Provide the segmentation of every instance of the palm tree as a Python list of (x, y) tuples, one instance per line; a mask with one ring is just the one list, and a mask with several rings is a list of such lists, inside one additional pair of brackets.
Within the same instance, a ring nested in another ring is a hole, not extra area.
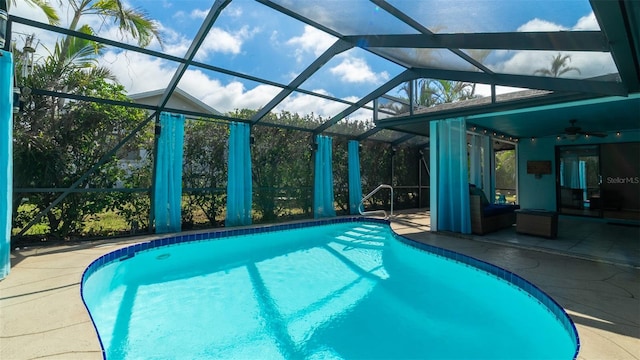
[[(424, 107), (430, 107), (444, 103), (448, 103), (475, 98), (475, 84), (465, 82), (436, 79), (421, 79), (417, 81), (417, 85), (413, 95), (415, 104)], [(409, 87), (411, 83), (407, 82), (399, 91), (402, 92), (409, 98), (410, 91)]]
[(577, 67), (567, 66), (567, 62), (571, 61), (571, 55), (563, 55), (559, 52), (558, 55), (553, 57), (550, 68), (541, 68), (534, 71), (534, 75), (539, 73), (544, 76), (555, 77), (559, 77), (566, 73), (570, 71), (577, 71), (579, 75), (581, 72)]
[[(105, 22), (111, 17), (118, 25), (121, 32), (130, 34), (143, 47), (147, 46), (155, 38), (162, 44), (156, 23), (149, 18), (142, 10), (128, 8), (124, 6), (121, 0), (68, 0), (70, 9), (73, 15), (68, 29), (91, 35), (96, 35), (89, 25), (80, 25), (82, 15), (99, 15)], [(90, 69), (95, 66), (97, 57), (104, 46), (95, 42), (71, 36), (65, 36), (62, 41), (56, 42), (54, 50), (49, 52), (49, 56), (45, 61), (44, 67), (50, 71), (52, 76), (47, 78), (50, 82), (42, 84), (44, 89), (67, 92), (70, 88), (63, 80), (65, 74), (82, 69)], [(65, 104), (62, 98), (58, 105), (54, 105), (50, 115), (54, 117), (58, 115), (58, 110)], [(44, 0), (26, 0), (37, 6), (46, 5)]]
[[(59, 16), (55, 10), (47, 1), (43, 0), (24, 0), (25, 3), (31, 6), (35, 6), (40, 8), (44, 13), (47, 17), (48, 20), (51, 25), (58, 25), (60, 22)], [(17, 0), (10, 0), (7, 5), (13, 4), (14, 6), (17, 4)]]
[[(96, 33), (87, 25), (79, 25), (82, 15), (98, 15), (105, 21), (112, 17), (117, 24), (121, 32), (130, 34), (133, 38), (137, 39), (139, 45), (143, 47), (148, 46), (155, 37), (162, 46), (162, 41), (158, 31), (157, 24), (148, 17), (142, 10), (125, 8), (121, 0), (68, 0), (70, 8), (74, 13), (68, 29), (92, 35)], [(68, 71), (67, 67), (88, 68), (90, 63), (95, 63), (95, 58), (104, 46), (93, 42), (67, 35), (62, 42), (57, 42), (54, 51), (49, 51), (50, 55), (48, 61), (56, 64), (56, 68), (51, 70), (58, 75)], [(59, 24), (59, 18), (55, 10), (50, 6), (46, 0), (24, 0), (27, 4), (40, 7), (47, 15), (51, 23)], [(54, 83), (49, 88), (60, 90)], [(18, 0), (9, 0), (15, 5)], [(14, 51), (19, 52), (14, 47)]]
[(428, 79), (428, 90), (431, 95), (434, 105), (445, 103), (450, 103), (470, 99), (474, 97), (475, 88), (474, 84), (459, 81), (439, 80)]
[[(472, 99), (476, 97), (475, 93), (476, 85), (471, 83), (438, 79), (420, 79), (415, 82), (416, 85), (413, 92), (414, 105), (421, 107), (432, 107), (440, 104), (460, 101)], [(380, 108), (388, 109), (396, 114), (400, 114), (409, 112), (409, 107), (405, 103), (397, 102), (390, 102), (380, 106)], [(411, 87), (414, 82), (406, 82), (397, 92), (402, 93), (406, 96), (400, 96), (406, 101), (411, 98)]]
[[(97, 57), (104, 48), (104, 45), (96, 42), (80, 38), (73, 37), (69, 37), (62, 41), (56, 42), (54, 50), (46, 60), (55, 63), (64, 72), (67, 68), (82, 69), (90, 68), (97, 64)], [(87, 25), (83, 25), (78, 31), (85, 34), (94, 35), (93, 30)], [(63, 52), (62, 48), (67, 43), (67, 50)]]
[[(130, 35), (137, 40), (139, 46), (144, 47), (148, 46), (155, 37), (162, 44), (161, 37), (156, 23), (150, 19), (146, 13), (140, 9), (125, 8), (121, 0), (69, 0), (70, 7), (73, 11), (73, 16), (69, 28), (71, 30), (77, 30), (83, 15), (97, 15), (103, 18), (103, 20), (113, 19), (118, 25), (120, 31)], [(67, 36), (64, 41), (60, 49), (60, 64), (64, 64), (67, 58), (70, 54), (70, 48), (72, 45), (72, 37)], [(85, 25), (79, 27), (82, 29)]]
[[(116, 80), (109, 69), (97, 66), (97, 58), (104, 45), (85, 39), (73, 37), (68, 37), (64, 40), (57, 40), (53, 50), (48, 50), (49, 54), (40, 65), (35, 66), (34, 74), (24, 79), (19, 77), (19, 82), (28, 86), (47, 90), (62, 91), (66, 93), (77, 93), (81, 87), (75, 81), (83, 76), (92, 79), (100, 78), (105, 79)], [(65, 104), (65, 98), (43, 97), (49, 99), (49, 106), (45, 107), (49, 109), (48, 117), (53, 121), (60, 116), (60, 112)], [(91, 28), (85, 24), (78, 32), (93, 34)], [(65, 40), (69, 40), (66, 52), (62, 50)], [(85, 73), (79, 77), (79, 73)]]

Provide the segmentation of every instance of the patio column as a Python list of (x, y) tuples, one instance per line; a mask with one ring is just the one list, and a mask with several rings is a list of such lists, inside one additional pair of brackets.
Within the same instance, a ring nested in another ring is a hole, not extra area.
[(13, 109), (13, 61), (11, 53), (0, 49), (0, 195), (0, 279), (6, 278), (10, 271), (10, 261), (12, 217), (12, 196), (13, 186), (12, 182), (13, 172), (13, 156), (12, 152), (13, 134), (13, 119), (12, 115)]
[(462, 118), (430, 122), (430, 128), (431, 140), (430, 144), (431, 160), (431, 231), (450, 231), (464, 233), (471, 233), (470, 211), (469, 203), (468, 167), (466, 137), (466, 121)]

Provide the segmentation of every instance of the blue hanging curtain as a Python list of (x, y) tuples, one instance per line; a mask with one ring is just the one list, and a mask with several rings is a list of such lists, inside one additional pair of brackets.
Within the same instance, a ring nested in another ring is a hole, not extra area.
[(336, 215), (334, 204), (333, 177), (332, 168), (332, 139), (326, 136), (316, 135), (316, 142), (318, 146), (315, 156), (315, 170), (314, 193), (314, 218), (335, 217)]
[(583, 191), (583, 197), (582, 199), (583, 201), (587, 199), (587, 193), (586, 172), (586, 161), (580, 160), (579, 163), (579, 186)]
[(184, 132), (184, 115), (180, 115), (162, 112), (160, 116), (160, 121), (161, 131), (158, 139), (157, 160), (154, 188), (154, 211), (155, 227), (156, 233), (179, 232), (181, 229), (182, 172)]
[(495, 187), (495, 166), (494, 153), (493, 142), (490, 136), (482, 136), (481, 140), (482, 146), (482, 157), (483, 177), (482, 188), (486, 196), (493, 202), (493, 199), (495, 199), (496, 192)]
[(13, 65), (12, 54), (6, 51), (0, 50), (0, 238), (0, 279), (6, 278), (10, 271), (10, 244), (11, 238), (12, 194), (13, 160), (12, 147), (13, 131), (12, 120), (13, 86)]
[(227, 194), (227, 212), (225, 222), (226, 226), (250, 225), (252, 221), (251, 215), (252, 199), (252, 181), (251, 166), (250, 143), (250, 124), (233, 122), (230, 125), (230, 134), (228, 148), (228, 171)]
[(469, 200), (468, 168), (466, 137), (466, 128), (465, 119), (450, 119), (431, 123), (431, 136), (437, 136), (435, 149), (430, 149), (436, 152), (437, 162), (436, 182), (437, 190), (436, 210), (437, 214), (437, 230), (443, 230), (463, 233), (467, 234), (471, 232)]
[(469, 178), (469, 182), (475, 185), (479, 188), (483, 188), (482, 179), (482, 142), (480, 136), (475, 134), (470, 136), (471, 140), (469, 152), (469, 159), (470, 163), (469, 170), (470, 171)]
[(561, 186), (564, 186), (575, 189), (580, 188), (581, 181), (580, 176), (580, 162), (577, 156), (573, 156), (575, 157), (565, 158), (563, 163), (561, 163)]
[(359, 152), (359, 142), (355, 140), (350, 140), (348, 143), (348, 164), (349, 186), (349, 204), (350, 214), (359, 214), (358, 208), (362, 198), (361, 178)]

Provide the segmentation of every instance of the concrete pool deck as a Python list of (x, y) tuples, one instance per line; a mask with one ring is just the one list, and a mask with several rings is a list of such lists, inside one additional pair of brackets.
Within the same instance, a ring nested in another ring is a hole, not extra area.
[[(429, 216), (427, 212), (405, 212), (397, 215), (392, 221), (393, 230), (415, 240), (456, 251), (497, 265), (515, 273), (532, 282), (558, 302), (568, 313), (576, 325), (581, 341), (580, 359), (640, 359), (640, 268), (603, 253), (602, 258), (581, 256), (561, 247), (562, 238), (554, 245), (545, 249), (540, 244), (541, 239), (518, 236), (506, 232), (493, 237), (457, 236), (429, 233)], [(12, 269), (10, 275), (0, 282), (0, 359), (102, 359), (101, 348), (92, 323), (80, 297), (80, 282), (83, 271), (92, 261), (104, 254), (134, 243), (151, 240), (157, 236), (146, 236), (133, 239), (87, 242), (59, 246), (37, 247), (12, 251)], [(621, 233), (613, 234), (608, 230), (600, 232), (601, 236), (617, 238), (635, 235), (635, 230), (621, 229)], [(629, 239), (632, 247), (640, 248), (640, 238)]]

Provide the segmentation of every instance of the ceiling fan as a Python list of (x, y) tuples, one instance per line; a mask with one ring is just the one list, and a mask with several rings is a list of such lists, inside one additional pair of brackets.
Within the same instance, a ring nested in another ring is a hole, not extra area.
[(602, 138), (608, 135), (605, 133), (595, 132), (591, 132), (583, 131), (581, 127), (576, 126), (577, 119), (572, 119), (568, 122), (570, 122), (570, 126), (564, 129), (564, 134), (561, 135), (562, 138), (566, 138), (571, 140), (575, 140), (580, 135), (600, 137)]

